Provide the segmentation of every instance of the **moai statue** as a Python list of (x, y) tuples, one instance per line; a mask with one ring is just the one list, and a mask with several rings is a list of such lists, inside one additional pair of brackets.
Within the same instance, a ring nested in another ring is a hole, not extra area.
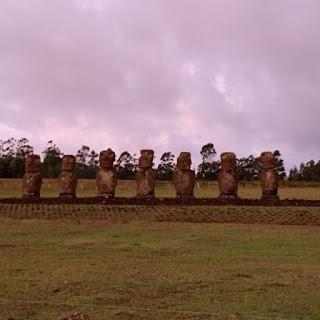
[(237, 193), (239, 180), (238, 175), (236, 171), (236, 155), (231, 152), (225, 152), (220, 155), (221, 161), (221, 168), (218, 174), (218, 181), (220, 192), (220, 199), (225, 200), (234, 200), (238, 198)]
[(26, 198), (39, 198), (40, 196), (40, 191), (42, 182), (42, 178), (40, 172), (40, 156), (38, 155), (28, 155), (25, 161), (25, 173), (23, 179), (23, 197)]
[(155, 183), (157, 172), (156, 170), (152, 168), (153, 165), (154, 151), (145, 149), (140, 151), (140, 156), (138, 164), (138, 169), (136, 178), (137, 186), (137, 197), (144, 198), (154, 198)]
[(96, 181), (98, 192), (98, 196), (100, 197), (113, 198), (114, 196), (118, 177), (117, 170), (114, 168), (115, 154), (110, 148), (100, 152), (99, 159), (100, 164), (100, 168), (98, 172), (97, 171)]
[(272, 152), (266, 151), (268, 152), (262, 152), (260, 157), (260, 161), (262, 166), (262, 170), (260, 178), (260, 186), (262, 190), (262, 194), (261, 199), (268, 200), (277, 200), (279, 199), (278, 194), (279, 178), (278, 174), (274, 169), (275, 162), (275, 158)]
[(78, 180), (76, 175), (74, 171), (76, 160), (75, 156), (71, 155), (64, 155), (62, 160), (61, 167), (61, 172), (59, 178), (59, 193), (60, 197), (65, 198), (75, 198), (76, 196), (76, 189)]
[(173, 177), (173, 181), (176, 191), (177, 198), (190, 198), (194, 197), (193, 191), (195, 183), (195, 171), (190, 169), (191, 165), (191, 154), (188, 152), (181, 152), (177, 160), (177, 170), (175, 170)]

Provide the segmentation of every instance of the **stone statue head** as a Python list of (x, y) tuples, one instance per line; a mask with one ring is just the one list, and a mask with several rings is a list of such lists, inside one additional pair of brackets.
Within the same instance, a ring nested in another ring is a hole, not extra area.
[(140, 155), (141, 153), (139, 160), (139, 168), (144, 169), (152, 168), (153, 164), (154, 152), (153, 150), (145, 149), (144, 149), (140, 151)]
[(113, 168), (113, 166), (115, 159), (115, 155), (114, 151), (112, 151), (109, 147), (109, 149), (101, 151), (99, 157), (100, 167), (103, 168), (107, 169), (109, 168)]
[(275, 164), (275, 158), (273, 154), (273, 152), (267, 151), (261, 153), (260, 159), (262, 167), (262, 169), (273, 169)]
[(177, 159), (177, 168), (180, 170), (190, 170), (191, 165), (192, 163), (191, 159), (191, 155), (190, 152), (181, 152)]
[(61, 171), (68, 171), (72, 172), (74, 170), (76, 162), (76, 160), (75, 156), (71, 155), (64, 155), (62, 159), (61, 167)]
[(236, 157), (235, 153), (231, 152), (225, 152), (220, 155), (221, 161), (221, 168), (224, 170), (230, 171), (231, 170), (235, 170), (236, 166)]
[(40, 163), (41, 165), (40, 156), (38, 155), (28, 155), (25, 161), (25, 172), (28, 173), (36, 173), (40, 171)]

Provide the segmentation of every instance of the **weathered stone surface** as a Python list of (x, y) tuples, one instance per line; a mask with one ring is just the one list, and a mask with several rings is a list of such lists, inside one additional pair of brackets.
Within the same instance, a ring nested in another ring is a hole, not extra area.
[(137, 197), (147, 198), (154, 197), (155, 181), (156, 179), (157, 171), (151, 167), (153, 166), (154, 151), (146, 149), (140, 151), (140, 156), (138, 164), (138, 169), (136, 177), (137, 187)]
[(59, 178), (59, 193), (60, 197), (72, 198), (76, 197), (76, 191), (78, 179), (74, 171), (76, 160), (75, 156), (71, 155), (64, 155), (62, 160), (61, 167), (61, 172)]
[(238, 175), (236, 171), (236, 155), (231, 152), (225, 152), (220, 155), (221, 161), (221, 168), (218, 174), (218, 183), (220, 191), (220, 198), (227, 200), (233, 200), (237, 198), (237, 193), (239, 181)]
[(178, 198), (190, 198), (194, 196), (194, 191), (193, 193), (195, 182), (195, 171), (190, 169), (192, 163), (191, 160), (191, 154), (188, 152), (181, 152), (177, 160), (177, 170), (175, 170), (173, 177), (173, 182), (176, 190), (176, 194)]
[(262, 195), (261, 198), (264, 199), (279, 199), (278, 196), (279, 178), (278, 174), (274, 169), (275, 162), (275, 158), (272, 152), (266, 151), (261, 153), (260, 159), (262, 167), (262, 170), (260, 178), (260, 186), (262, 191)]
[(114, 197), (117, 181), (117, 170), (114, 168), (115, 154), (111, 149), (106, 149), (108, 150), (101, 151), (99, 156), (100, 168), (98, 172), (97, 171), (96, 181), (98, 192), (98, 196), (103, 197)]
[(40, 191), (42, 182), (42, 178), (40, 172), (40, 164), (41, 164), (39, 155), (30, 155), (26, 158), (25, 165), (25, 173), (23, 179), (23, 197), (28, 198), (39, 198), (40, 196)]

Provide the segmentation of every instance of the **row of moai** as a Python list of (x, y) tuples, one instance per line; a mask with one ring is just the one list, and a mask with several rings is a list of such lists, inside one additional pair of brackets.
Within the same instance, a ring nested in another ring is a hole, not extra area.
[[(218, 183), (220, 191), (220, 199), (228, 201), (236, 200), (238, 197), (237, 193), (238, 189), (239, 180), (236, 168), (236, 155), (231, 152), (226, 152), (221, 154), (221, 168), (218, 174)], [(118, 177), (116, 169), (114, 165), (115, 157), (115, 153), (110, 149), (101, 151), (99, 158), (100, 167), (97, 173), (96, 180), (97, 188), (99, 197), (111, 198), (114, 197)], [(138, 198), (154, 198), (155, 184), (157, 172), (153, 167), (154, 151), (146, 149), (141, 151), (138, 163), (138, 168), (136, 178)], [(182, 151), (177, 159), (177, 168), (174, 173), (173, 178), (173, 182), (176, 192), (178, 198), (194, 198), (195, 175), (195, 171), (191, 169), (191, 153)], [(274, 169), (275, 159), (272, 152), (263, 152), (260, 158), (262, 169), (260, 180), (260, 184), (262, 192), (261, 198), (265, 200), (272, 199), (278, 199), (278, 190), (279, 180), (277, 172)], [(31, 155), (27, 157), (25, 164), (25, 174), (23, 178), (23, 197), (28, 198), (39, 198), (42, 180), (40, 172), (40, 155)], [(61, 171), (59, 178), (59, 196), (65, 198), (72, 198), (76, 197), (77, 177), (74, 171), (76, 162), (76, 158), (72, 155), (64, 155), (62, 160)]]

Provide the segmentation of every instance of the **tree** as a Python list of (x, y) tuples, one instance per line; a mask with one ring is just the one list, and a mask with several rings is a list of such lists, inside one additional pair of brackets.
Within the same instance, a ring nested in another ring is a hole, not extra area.
[(281, 157), (280, 151), (279, 150), (275, 150), (273, 154), (276, 160), (275, 161), (275, 167), (274, 167), (277, 172), (279, 176), (280, 180), (284, 180), (286, 177), (286, 173), (284, 165), (284, 163), (283, 159), (279, 158)]
[(89, 158), (88, 163), (89, 167), (97, 167), (99, 162), (98, 157), (100, 156), (93, 150), (92, 149), (89, 155)]
[(11, 145), (11, 150), (13, 150), (11, 142), (13, 138), (11, 138), (11, 139), (3, 141), (4, 140), (0, 140), (0, 178), (11, 178), (9, 169), (10, 167), (10, 163), (13, 158), (13, 151), (10, 152), (8, 143), (9, 144)]
[(213, 162), (213, 160), (216, 154), (216, 149), (215, 151), (214, 144), (212, 143), (208, 143), (203, 146), (202, 147), (200, 153), (202, 157), (202, 161), (205, 162), (209, 162), (209, 163)]
[(77, 152), (76, 155), (76, 161), (78, 166), (84, 168), (88, 165), (90, 154), (90, 147), (88, 146), (83, 145)]
[(63, 155), (60, 150), (55, 143), (51, 140), (47, 142), (47, 146), (43, 152), (44, 158), (42, 167), (42, 171), (43, 177), (52, 178), (56, 178), (59, 176), (61, 165), (61, 156)]
[(17, 141), (16, 139), (12, 137), (13, 138), (8, 139), (4, 141), (1, 141), (1, 156), (15, 156), (16, 146)]
[(290, 181), (302, 181), (303, 179), (301, 172), (300, 172), (296, 166), (293, 167), (295, 168), (290, 169), (288, 179)]
[(303, 168), (302, 173), (304, 182), (305, 181), (320, 181), (320, 164), (319, 160), (317, 163), (313, 160), (308, 161), (306, 164)]
[(32, 154), (34, 150), (33, 147), (32, 145), (31, 147), (29, 140), (26, 138), (20, 138), (16, 143), (15, 156), (21, 158), (25, 159), (28, 155)]
[(202, 162), (198, 167), (197, 174), (197, 178), (208, 180), (216, 180), (217, 178), (219, 167), (219, 161), (214, 161), (214, 158), (216, 154), (216, 151), (213, 143), (207, 143), (206, 145), (202, 146), (200, 153), (202, 157)]
[(173, 173), (176, 168), (176, 166), (174, 162), (175, 156), (170, 152), (164, 152), (160, 159), (160, 163), (158, 166), (157, 172), (157, 176), (159, 180), (172, 180)]
[(16, 140), (15, 153), (15, 158), (11, 160), (9, 169), (10, 173), (10, 175), (14, 177), (19, 178), (23, 177), (25, 170), (24, 166), (26, 157), (31, 154), (33, 153), (33, 148), (30, 144), (28, 139), (26, 138), (22, 138), (18, 140)]
[(88, 146), (83, 145), (77, 152), (76, 157), (76, 171), (79, 178), (90, 179), (92, 179), (96, 177), (96, 173), (98, 168), (98, 155), (94, 150), (90, 150), (90, 147)]
[(316, 162), (315, 160), (310, 160), (309, 162), (300, 164), (299, 171), (295, 166), (294, 168), (290, 170), (289, 177), (288, 179), (291, 181), (320, 181), (320, 161)]
[(249, 155), (251, 156), (241, 158), (237, 160), (237, 171), (239, 176), (239, 180), (250, 181), (258, 180), (261, 169), (259, 158), (252, 156), (254, 155)]
[(16, 178), (22, 178), (25, 172), (25, 158), (19, 157), (12, 157), (9, 163), (8, 174), (9, 172), (9, 177)]
[(5, 145), (3, 140), (1, 138), (0, 141), (0, 158), (4, 157), (5, 153)]
[(10, 168), (10, 162), (12, 161), (12, 157), (11, 157), (4, 156), (0, 158), (0, 178), (12, 178), (9, 168)]
[(25, 159), (29, 154), (33, 153), (33, 148), (30, 144), (28, 138), (22, 138), (18, 140), (13, 137), (4, 141), (0, 139), (0, 178), (21, 178), (24, 174), (24, 165)]
[(117, 161), (116, 163), (116, 167), (118, 171), (118, 177), (121, 179), (132, 179), (134, 178), (137, 165), (138, 162), (134, 153), (133, 157), (128, 151), (124, 151), (120, 156)]

